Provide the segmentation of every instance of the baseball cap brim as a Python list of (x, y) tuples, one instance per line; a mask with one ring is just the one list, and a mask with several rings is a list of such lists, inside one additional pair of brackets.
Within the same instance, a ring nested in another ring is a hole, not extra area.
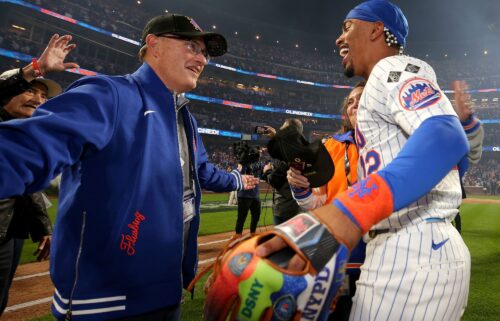
[(311, 187), (319, 187), (327, 184), (334, 174), (334, 164), (325, 146), (318, 140), (310, 144), (299, 132), (289, 127), (282, 130), (278, 131), (274, 138), (268, 142), (268, 152), (272, 157), (286, 162), (290, 164), (302, 164), (303, 168), (301, 171), (303, 176), (307, 178)]
[(193, 31), (191, 32), (169, 32), (169, 34), (187, 38), (201, 38), (204, 40), (205, 44), (208, 54), (212, 57), (216, 57), (224, 55), (227, 51), (227, 42), (225, 38), (221, 34), (210, 32), (199, 32)]

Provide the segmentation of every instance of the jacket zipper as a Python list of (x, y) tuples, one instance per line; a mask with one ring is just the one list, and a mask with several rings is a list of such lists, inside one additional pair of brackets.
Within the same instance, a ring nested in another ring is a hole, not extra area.
[(79, 268), (79, 261), (81, 256), (83, 245), (84, 234), (86, 222), (86, 211), (83, 211), (83, 219), (80, 237), (80, 242), (76, 260), (75, 265), (75, 277), (69, 299), (68, 309), (66, 314), (65, 321), (70, 321), (72, 318), (72, 302), (74, 294), (77, 284), (78, 280)]

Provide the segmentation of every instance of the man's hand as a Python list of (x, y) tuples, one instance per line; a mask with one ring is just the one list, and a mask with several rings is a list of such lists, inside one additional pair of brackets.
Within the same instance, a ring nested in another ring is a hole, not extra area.
[(287, 178), (288, 182), (292, 187), (297, 188), (309, 188), (310, 184), (307, 178), (301, 174), (301, 172), (296, 169), (290, 167), (288, 171), (287, 172)]
[(263, 169), (263, 172), (266, 173), (271, 170), (273, 170), (273, 167), (272, 162), (271, 164), (270, 162), (266, 164)]
[(51, 235), (45, 235), (39, 243), (39, 245), (37, 249), (34, 253), (33, 255), (37, 256), (37, 261), (41, 262), (42, 261), (48, 258), (50, 253), (51, 239)]
[(73, 50), (76, 46), (76, 44), (68, 44), (72, 40), (72, 36), (70, 35), (59, 36), (58, 34), (54, 34), (51, 38), (44, 51), (41, 55), (38, 61), (39, 66), (43, 74), (51, 72), (59, 72), (64, 71), (69, 68), (77, 68), (80, 66), (73, 62), (64, 62), (65, 59), (68, 53)]
[(254, 189), (259, 183), (260, 182), (259, 178), (257, 178), (251, 175), (242, 175), (243, 189), (246, 190)]
[(467, 120), (471, 117), (473, 113), (471, 97), (467, 92), (469, 88), (466, 82), (457, 80), (452, 83), (452, 88), (454, 91), (455, 104), (453, 106), (461, 122), (463, 122)]
[(276, 134), (276, 130), (273, 127), (269, 126), (264, 126), (266, 129), (264, 135), (265, 136), (272, 139)]

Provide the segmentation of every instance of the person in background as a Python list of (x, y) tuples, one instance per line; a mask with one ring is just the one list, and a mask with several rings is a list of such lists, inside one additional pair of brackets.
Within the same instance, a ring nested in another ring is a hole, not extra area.
[[(7, 306), (9, 289), (19, 262), (25, 239), (30, 238), (35, 242), (39, 242), (37, 250), (34, 254), (39, 262), (47, 258), (50, 252), (52, 229), (52, 225), (46, 209), (52, 204), (43, 192), (36, 192), (31, 194), (17, 195), (7, 199), (0, 200), (0, 316)], [(45, 50), (38, 59), (34, 58), (31, 63), (22, 68), (6, 71), (0, 75), (0, 122), (5, 122), (15, 119), (29, 118), (41, 104), (61, 93), (61, 86), (52, 80), (41, 77), (52, 72), (61, 72), (68, 68), (79, 67), (76, 63), (64, 62), (68, 53), (75, 48), (76, 44), (70, 44), (72, 37), (68, 35), (61, 36), (54, 34), (49, 41)]]

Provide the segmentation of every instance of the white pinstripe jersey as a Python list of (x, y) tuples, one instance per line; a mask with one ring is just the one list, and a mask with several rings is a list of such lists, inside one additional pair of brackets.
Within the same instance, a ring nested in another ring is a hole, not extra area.
[[(398, 55), (385, 58), (377, 63), (370, 75), (360, 100), (357, 115), (356, 138), (360, 158), (358, 164), (358, 181), (388, 165), (398, 154), (408, 139), (426, 118), (438, 115), (456, 115), (451, 103), (438, 86), (434, 70), (425, 62), (412, 57)], [(432, 217), (453, 219), (457, 212), (457, 208), (461, 203), (461, 190), (457, 170), (452, 170), (444, 179), (427, 194), (416, 202), (396, 212), (373, 227), (374, 229), (399, 228), (411, 224), (415, 224)]]

